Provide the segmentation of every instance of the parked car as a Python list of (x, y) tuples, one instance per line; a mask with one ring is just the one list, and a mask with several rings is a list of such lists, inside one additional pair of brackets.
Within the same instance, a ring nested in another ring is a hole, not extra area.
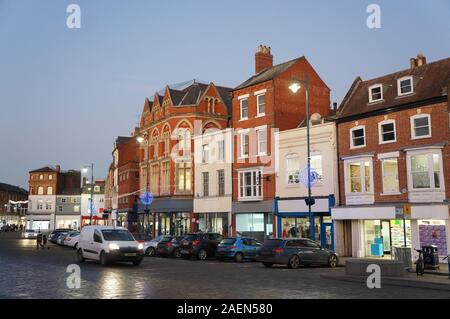
[(218, 244), (223, 240), (222, 234), (214, 233), (195, 233), (186, 235), (182, 240), (180, 247), (180, 252), (183, 258), (196, 258), (200, 260), (205, 260), (209, 257), (215, 257)]
[(73, 231), (73, 230), (68, 228), (64, 228), (62, 229), (56, 229), (51, 232), (48, 236), (49, 241), (53, 243), (57, 243), (57, 239), (58, 239), (60, 233)]
[(77, 254), (78, 262), (81, 263), (88, 259), (100, 261), (101, 265), (105, 266), (112, 262), (119, 261), (128, 261), (133, 263), (133, 265), (138, 266), (142, 261), (144, 254), (144, 246), (142, 243), (138, 243), (127, 229), (122, 227), (106, 226), (85, 226), (81, 231), (78, 245)]
[(169, 238), (168, 237), (159, 242), (157, 246), (157, 255), (169, 257), (181, 258), (180, 245), (181, 240), (185, 237), (179, 236), (175, 237)]
[(27, 239), (36, 239), (37, 237), (38, 232), (36, 230), (30, 229), (26, 229), (22, 234), (22, 238)]
[(56, 244), (59, 245), (64, 245), (64, 243), (66, 236), (70, 233), (68, 232), (61, 232), (63, 233), (59, 233), (58, 237), (57, 235)]
[(151, 241), (151, 237), (148, 235), (140, 233), (132, 233), (133, 236), (137, 242), (143, 243)]
[(309, 239), (299, 239), (294, 238), (290, 239), (269, 239), (258, 249), (256, 259), (264, 264), (265, 267), (271, 267), (275, 264), (286, 264), (290, 269), (295, 269), (302, 265), (325, 265), (333, 268), (337, 266), (339, 261), (337, 254), (331, 250), (322, 248), (318, 243)]
[(218, 260), (233, 259), (237, 262), (241, 262), (245, 259), (256, 260), (256, 254), (257, 250), (262, 244), (256, 240), (252, 238), (246, 237), (230, 237), (221, 241), (217, 248), (216, 256)]
[(160, 242), (165, 241), (169, 241), (175, 236), (167, 235), (161, 235), (149, 241), (147, 241), (144, 243), (144, 247), (145, 255), (148, 256), (153, 257), (157, 255), (157, 247)]
[(64, 243), (65, 246), (71, 247), (75, 249), (77, 248), (80, 235), (80, 232), (76, 231), (72, 231), (74, 232), (70, 232), (65, 236)]

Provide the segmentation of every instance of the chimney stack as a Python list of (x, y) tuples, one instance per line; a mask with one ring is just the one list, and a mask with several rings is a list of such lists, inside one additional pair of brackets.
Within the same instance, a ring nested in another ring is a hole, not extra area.
[(273, 57), (271, 53), (271, 48), (263, 45), (259, 45), (257, 49), (257, 51), (255, 55), (255, 73), (257, 74), (269, 68), (273, 67)]
[(61, 169), (60, 165), (56, 165), (56, 172), (58, 172), (58, 174), (61, 170)]
[(427, 64), (426, 57), (421, 53), (420, 52), (417, 56), (417, 58), (411, 58), (410, 61), (410, 67), (411, 69), (422, 66), (426, 64)]

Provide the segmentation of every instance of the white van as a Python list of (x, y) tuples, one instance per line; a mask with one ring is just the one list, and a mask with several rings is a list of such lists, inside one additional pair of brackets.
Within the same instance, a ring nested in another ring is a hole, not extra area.
[(81, 231), (78, 245), (77, 254), (78, 262), (81, 263), (88, 259), (100, 261), (101, 265), (106, 265), (114, 261), (130, 261), (136, 266), (140, 264), (144, 256), (143, 244), (138, 243), (127, 229), (122, 227), (106, 226), (85, 226)]

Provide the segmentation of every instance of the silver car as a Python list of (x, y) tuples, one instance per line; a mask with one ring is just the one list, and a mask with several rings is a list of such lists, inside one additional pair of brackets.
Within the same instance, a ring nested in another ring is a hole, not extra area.
[(149, 241), (142, 243), (144, 244), (144, 248), (145, 256), (148, 256), (152, 257), (156, 256), (157, 252), (157, 248), (158, 244), (166, 238), (171, 240), (174, 236), (168, 235), (161, 235)]
[(37, 238), (38, 232), (36, 230), (30, 229), (26, 229), (22, 234), (22, 238), (27, 239), (35, 239)]

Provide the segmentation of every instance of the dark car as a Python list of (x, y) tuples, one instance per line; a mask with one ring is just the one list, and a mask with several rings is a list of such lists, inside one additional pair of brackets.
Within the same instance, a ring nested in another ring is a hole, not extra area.
[(334, 252), (330, 250), (322, 248), (318, 243), (309, 239), (299, 239), (293, 238), (291, 239), (271, 239), (266, 241), (257, 251), (256, 259), (264, 264), (265, 267), (271, 267), (275, 264), (286, 264), (290, 269), (295, 269), (302, 265), (325, 265), (333, 268), (338, 265), (338, 255)]
[(161, 241), (158, 244), (156, 249), (157, 251), (157, 255), (161, 256), (170, 257), (174, 257), (179, 258), (181, 257), (180, 246), (181, 241), (184, 237), (180, 236), (179, 237), (175, 237), (171, 238), (166, 237)]
[(218, 260), (233, 259), (237, 262), (241, 262), (245, 259), (255, 260), (257, 249), (262, 245), (258, 241), (253, 238), (245, 237), (231, 237), (222, 240), (217, 248), (216, 256)]
[(73, 231), (72, 229), (65, 228), (63, 229), (56, 229), (53, 231), (48, 235), (49, 241), (53, 243), (57, 243), (57, 240), (59, 236), (61, 233), (65, 233)]
[(223, 237), (217, 233), (195, 233), (186, 235), (181, 241), (180, 252), (183, 258), (196, 258), (200, 260), (204, 260), (210, 257), (215, 257), (216, 252), (218, 244), (222, 241)]

